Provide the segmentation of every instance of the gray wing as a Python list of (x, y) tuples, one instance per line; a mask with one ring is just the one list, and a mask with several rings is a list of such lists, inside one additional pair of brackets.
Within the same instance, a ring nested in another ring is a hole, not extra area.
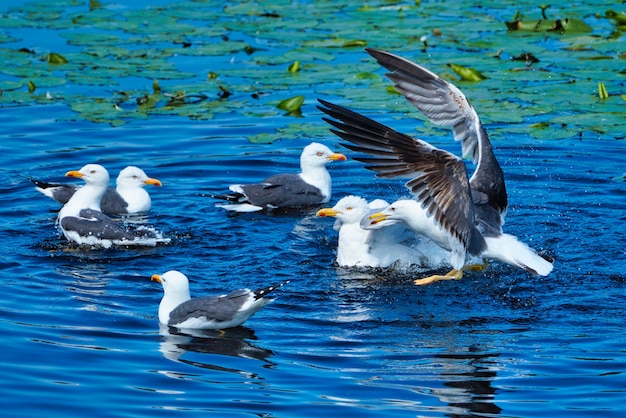
[(406, 186), (437, 223), (463, 244), (470, 254), (479, 254), (486, 248), (486, 244), (476, 227), (473, 201), (466, 168), (463, 162), (456, 156), (444, 150), (438, 149), (424, 141), (399, 133), (388, 127), (350, 110), (322, 100), (318, 100), (324, 107), (319, 107), (322, 111), (340, 122), (325, 118), (323, 119), (336, 128), (330, 131), (353, 144), (341, 144), (354, 151), (369, 154), (373, 157), (357, 157), (356, 160), (367, 163), (366, 168), (378, 172), (377, 176), (386, 178), (403, 177), (411, 177)]
[(66, 204), (76, 191), (78, 187), (71, 185), (56, 183), (51, 183), (45, 182), (30, 178), (29, 180), (39, 189), (45, 190), (51, 194), (52, 199), (63, 205)]
[(393, 81), (397, 90), (412, 104), (436, 125), (453, 127), (455, 140), (462, 142), (463, 157), (472, 155), (474, 163), (478, 163), (478, 128), (480, 121), (476, 112), (463, 93), (455, 86), (428, 70), (406, 59), (385, 51), (366, 48), (367, 52), (376, 59), (379, 64), (392, 72), (385, 75)]
[(503, 173), (493, 151), (492, 146), (479, 118), (477, 113), (466, 97), (457, 87), (426, 69), (414, 63), (396, 55), (383, 51), (367, 48), (366, 50), (378, 63), (392, 72), (385, 75), (395, 83), (395, 87), (412, 104), (416, 107), (432, 122), (437, 125), (452, 127), (455, 140), (462, 142), (462, 155), (466, 157), (471, 156), (477, 167), (471, 179), (471, 187), (488, 198), (488, 204), (501, 214), (505, 213), (508, 203)]
[(231, 320), (250, 298), (252, 296), (256, 300), (261, 299), (273, 291), (289, 283), (289, 279), (287, 281), (252, 291), (248, 289), (241, 289), (235, 290), (224, 296), (216, 297), (210, 296), (195, 298), (189, 300), (181, 304), (170, 313), (169, 325), (174, 325), (179, 324), (190, 318), (197, 318), (204, 317), (208, 320), (225, 321)]
[(128, 204), (114, 188), (108, 188), (101, 201), (101, 206), (102, 212), (107, 214), (116, 215), (127, 214), (128, 212), (127, 208)]
[(81, 236), (94, 236), (100, 239), (113, 240), (132, 240), (139, 237), (146, 237), (146, 232), (140, 232), (134, 233), (127, 230), (116, 223), (110, 218), (101, 212), (89, 209), (82, 209), (77, 217), (69, 216), (63, 217), (60, 221), (61, 227), (65, 230), (77, 232)]
[(219, 297), (210, 296), (193, 298), (181, 304), (170, 313), (169, 325), (173, 325), (181, 323), (188, 319), (204, 317), (208, 320), (225, 321), (230, 321), (245, 303), (251, 295), (250, 289), (240, 289), (232, 292), (227, 295)]
[(246, 197), (251, 204), (262, 207), (298, 207), (311, 206), (319, 204), (324, 200), (324, 197), (318, 188), (307, 183), (301, 179), (299, 175), (293, 174), (278, 174), (265, 179), (262, 183), (245, 185), (241, 185)]

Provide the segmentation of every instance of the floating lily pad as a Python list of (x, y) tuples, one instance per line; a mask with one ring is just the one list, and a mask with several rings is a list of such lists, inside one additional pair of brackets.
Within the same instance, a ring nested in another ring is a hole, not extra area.
[(304, 102), (305, 97), (300, 95), (301, 96), (296, 96), (283, 100), (278, 103), (276, 107), (282, 110), (289, 112), (294, 112), (299, 110)]
[[(424, 2), (420, 4), (385, 2), (358, 5), (345, 1), (276, 4), (247, 2), (215, 6), (214, 2), (164, 2), (158, 6), (136, 9), (103, 1), (37, 0), (2, 11), (0, 86), (7, 86), (0, 103), (46, 104), (46, 93), (75, 110), (75, 117), (116, 126), (134, 118), (158, 117), (163, 114), (206, 120), (222, 113), (257, 118), (270, 118), (283, 114), (275, 106), (280, 98), (317, 94), (359, 110), (399, 119), (409, 114), (408, 125), (432, 129), (419, 120), (409, 121), (420, 114), (395, 91), (378, 64), (362, 50), (365, 45), (397, 52), (458, 84), (478, 109), (481, 117), (497, 134), (516, 129), (517, 124), (541, 119), (525, 133), (549, 138), (552, 130), (565, 136), (589, 123), (593, 131), (617, 138), (624, 134), (618, 122), (593, 123), (598, 106), (617, 119), (624, 106), (622, 40), (618, 31), (620, 14), (604, 16), (594, 3), (563, 9), (565, 16), (555, 16), (537, 2), (531, 2), (514, 17), (518, 6), (502, 3), (479, 6), (460, 2)], [(478, 83), (462, 81), (445, 64), (450, 63), (479, 70), (490, 77)], [(45, 44), (22, 44), (12, 29), (31, 31), (34, 39), (59, 38), (67, 42), (47, 51)], [(117, 112), (107, 106), (117, 100), (114, 90), (127, 92), (129, 98)], [(67, 58), (68, 63), (51, 65), (46, 62), (52, 52)], [(505, 21), (520, 21), (526, 30), (506, 31)], [(604, 82), (609, 97), (601, 101), (596, 93), (599, 80)], [(513, 61), (523, 53), (532, 53), (541, 62)], [(166, 94), (182, 91), (186, 100), (168, 100)], [(298, 73), (287, 71), (288, 66), (299, 61)], [(155, 95), (153, 81), (159, 79), (160, 95)], [(563, 30), (552, 30), (559, 18)], [(29, 80), (37, 87), (29, 96)], [(274, 140), (279, 136), (269, 133), (266, 140)], [(281, 117), (288, 126), (294, 120)], [(305, 114), (306, 122), (316, 121)], [(196, 102), (190, 98), (207, 96)], [(572, 120), (559, 120), (571, 114)]]
[(470, 81), (474, 82), (481, 81), (487, 79), (487, 77), (477, 70), (473, 68), (463, 66), (456, 64), (448, 64), (451, 69), (457, 74), (458, 74), (461, 80), (466, 81)]

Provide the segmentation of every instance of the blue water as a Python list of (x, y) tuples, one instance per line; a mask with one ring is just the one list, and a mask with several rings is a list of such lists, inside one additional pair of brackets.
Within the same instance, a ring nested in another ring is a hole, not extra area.
[[(222, 114), (208, 122), (167, 115), (132, 121), (117, 127), (83, 121), (62, 103), (46, 105), (3, 105), (0, 111), (0, 265), (1, 271), (0, 328), (3, 344), (0, 405), (13, 416), (218, 416), (239, 417), (382, 416), (433, 417), (490, 416), (623, 416), (626, 403), (625, 258), (626, 183), (614, 180), (626, 171), (625, 142), (607, 137), (542, 141), (523, 134), (491, 137), (506, 175), (510, 204), (505, 229), (556, 260), (550, 277), (533, 277), (512, 267), (494, 263), (484, 272), (468, 272), (462, 280), (417, 288), (404, 272), (341, 269), (333, 266), (336, 237), (331, 220), (315, 218), (314, 211), (288, 215), (247, 214), (237, 217), (215, 208), (211, 194), (225, 191), (230, 184), (297, 169), (300, 149), (314, 139), (351, 156), (331, 134), (266, 144), (251, 144), (246, 137), (294, 122), (286, 116), (242, 119), (240, 113)], [(53, 225), (58, 205), (36, 192), (27, 177), (66, 182), (63, 173), (93, 162), (105, 165), (112, 174), (133, 163), (163, 182), (163, 188), (150, 188), (154, 206), (148, 221), (172, 240), (172, 244), (145, 249), (77, 250), (68, 245)], [(173, 334), (159, 327), (156, 310), (163, 291), (149, 276), (176, 268), (190, 276), (193, 295), (214, 294), (239, 287), (256, 287), (291, 278), (291, 283), (276, 293), (276, 300), (241, 327), (221, 333)], [(393, 200), (406, 193), (400, 181), (376, 179), (355, 160), (331, 165), (334, 186), (332, 203), (348, 193)], [(365, 113), (402, 131), (411, 132), (417, 122), (378, 110)], [(302, 124), (323, 124), (312, 92), (304, 105)], [(440, 137), (434, 143), (454, 149), (450, 138)]]

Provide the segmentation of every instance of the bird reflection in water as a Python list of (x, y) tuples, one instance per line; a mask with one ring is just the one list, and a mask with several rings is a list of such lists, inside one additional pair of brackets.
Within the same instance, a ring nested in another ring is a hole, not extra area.
[(182, 358), (186, 353), (190, 352), (238, 357), (258, 360), (270, 363), (268, 359), (273, 355), (272, 351), (258, 347), (248, 341), (258, 339), (252, 330), (243, 326), (222, 330), (186, 330), (182, 331), (159, 323), (161, 339), (159, 350), (165, 358), (175, 362), (179, 362), (206, 369), (231, 372), (241, 374), (249, 374), (244, 371)]
[[(434, 356), (446, 363), (455, 364), (452, 371), (440, 373), (446, 388), (433, 389), (432, 394), (436, 395), (441, 401), (447, 403), (453, 411), (466, 411), (452, 413), (448, 416), (455, 417), (475, 416), (475, 414), (482, 414), (499, 415), (502, 410), (494, 401), (496, 390), (491, 384), (497, 375), (497, 362), (489, 359), (500, 354), (476, 353), (469, 352), (454, 354), (438, 354)], [(458, 363), (463, 363), (466, 367), (460, 367)]]

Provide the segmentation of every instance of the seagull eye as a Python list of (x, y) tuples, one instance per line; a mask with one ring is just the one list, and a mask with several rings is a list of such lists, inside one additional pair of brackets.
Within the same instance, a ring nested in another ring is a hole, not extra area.
[(91, 170), (90, 174), (95, 174), (96, 172), (96, 170)]
[(354, 209), (352, 207), (349, 207), (345, 208), (349, 211)]
[(132, 176), (133, 179), (137, 179), (138, 177), (135, 175)]
[(316, 153), (317, 156), (321, 157), (325, 154), (324, 153), (320, 151)]

